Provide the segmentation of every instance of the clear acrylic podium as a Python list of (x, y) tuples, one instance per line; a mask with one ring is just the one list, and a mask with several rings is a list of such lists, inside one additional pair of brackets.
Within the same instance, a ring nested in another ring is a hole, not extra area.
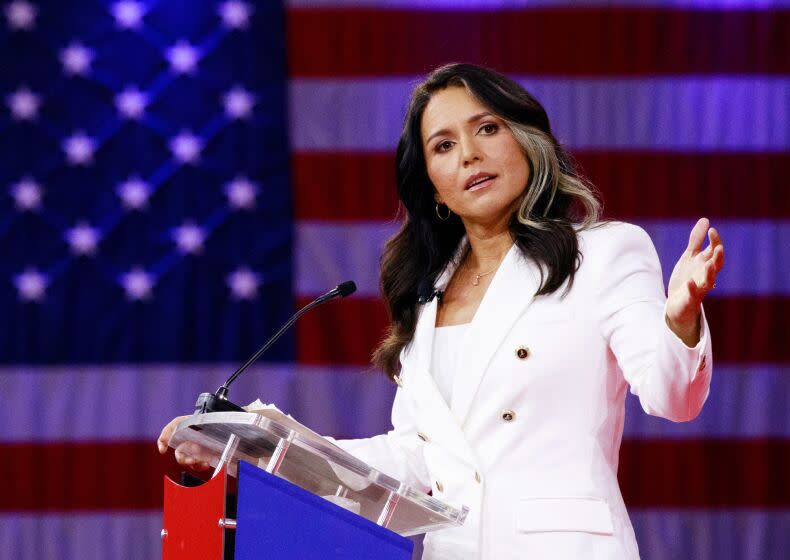
[(381, 473), (278, 411), (259, 412), (217, 412), (190, 416), (179, 425), (169, 444), (175, 448), (183, 444), (199, 448), (199, 457), (216, 469), (211, 480), (195, 487), (183, 487), (166, 477), (163, 540), (163, 560), (179, 560), (183, 558), (230, 559), (265, 558), (269, 559), (292, 558), (407, 560), (411, 557), (412, 542), (404, 537), (463, 524), (468, 511), (466, 507), (453, 507)]

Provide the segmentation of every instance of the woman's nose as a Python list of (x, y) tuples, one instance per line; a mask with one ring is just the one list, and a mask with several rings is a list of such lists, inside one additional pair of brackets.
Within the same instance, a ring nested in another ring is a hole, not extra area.
[(462, 160), (465, 167), (481, 159), (481, 154), (476, 142), (472, 138), (464, 140), (461, 140)]

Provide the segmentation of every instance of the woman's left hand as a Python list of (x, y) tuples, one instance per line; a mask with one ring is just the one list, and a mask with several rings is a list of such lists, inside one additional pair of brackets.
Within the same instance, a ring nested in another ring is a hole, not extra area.
[[(690, 235), (688, 247), (674, 267), (668, 286), (668, 295), (666, 307), (666, 321), (671, 330), (689, 347), (695, 346), (700, 340), (700, 309), (702, 301), (709, 291), (715, 287), (716, 277), (724, 265), (724, 248), (720, 237), (715, 228), (709, 228), (710, 224), (708, 218), (701, 218), (694, 226)], [(706, 250), (701, 249), (707, 233), (710, 242)]]

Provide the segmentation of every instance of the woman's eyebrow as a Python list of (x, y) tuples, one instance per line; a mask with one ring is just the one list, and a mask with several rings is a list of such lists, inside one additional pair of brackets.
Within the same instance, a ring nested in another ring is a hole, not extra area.
[[(472, 116), (468, 119), (467, 118), (467, 123), (471, 124), (486, 117), (491, 115), (491, 113), (486, 111)], [(449, 129), (444, 128), (437, 131), (432, 134), (426, 139), (425, 144), (427, 145), (434, 137), (449, 133)]]
[(467, 123), (471, 124), (488, 116), (491, 116), (491, 113), (486, 111), (475, 115), (471, 117), (467, 120)]

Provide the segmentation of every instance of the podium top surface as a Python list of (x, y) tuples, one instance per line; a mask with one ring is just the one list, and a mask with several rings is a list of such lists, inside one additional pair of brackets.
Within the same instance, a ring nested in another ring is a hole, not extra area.
[[(253, 464), (355, 513), (405, 536), (463, 524), (469, 508), (449, 505), (421, 491), (408, 486), (368, 465), (326, 439), (275, 409), (255, 412), (219, 412), (193, 415), (187, 418), (179, 425), (170, 442), (171, 447), (189, 446), (189, 452), (213, 466), (218, 464), (223, 453), (230, 454), (229, 472), (233, 474), (235, 461), (240, 460)], [(228, 447), (228, 443), (235, 434), (234, 444)]]

